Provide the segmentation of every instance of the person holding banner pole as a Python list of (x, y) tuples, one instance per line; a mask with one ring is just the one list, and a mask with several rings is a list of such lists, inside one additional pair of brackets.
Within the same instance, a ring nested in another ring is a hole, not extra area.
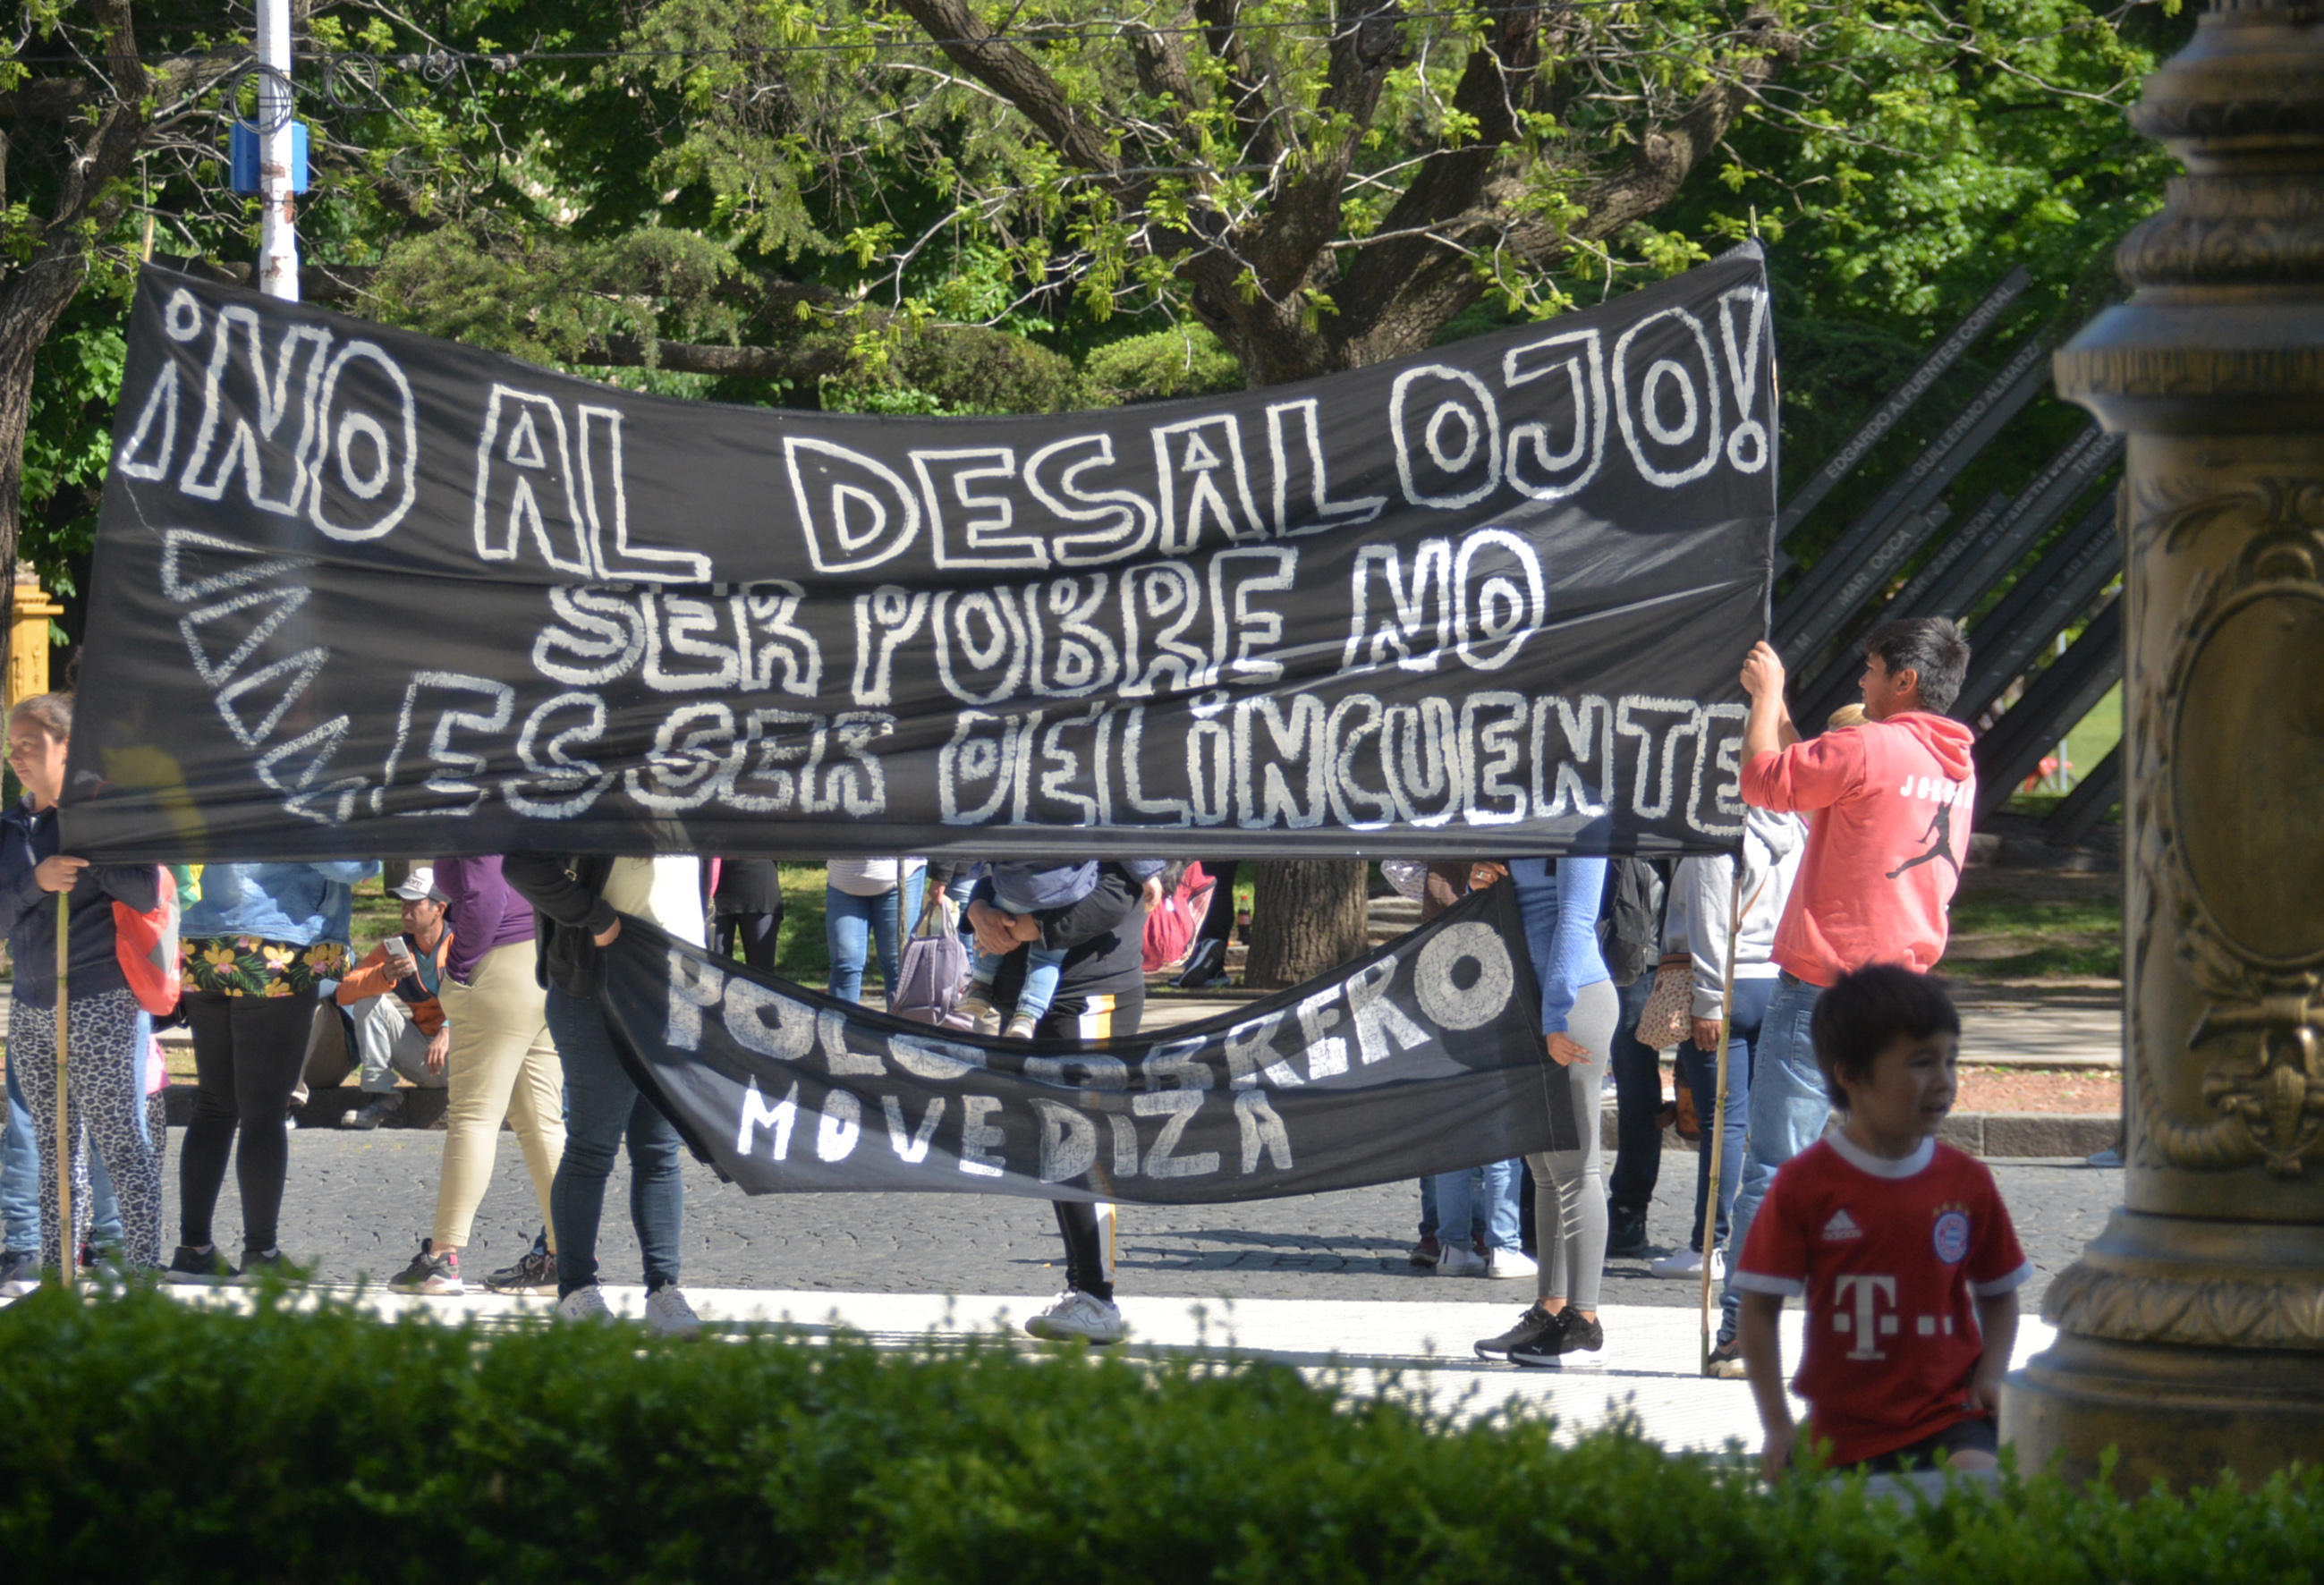
[(118, 960), (112, 901), (148, 913), (160, 905), (161, 871), (153, 865), (96, 865), (60, 852), (58, 801), (64, 786), (72, 719), (72, 696), (51, 693), (22, 699), (10, 713), (7, 760), (26, 789), (21, 804), (0, 817), (0, 927), (7, 935), (14, 971), (8, 1065), (32, 1120), (41, 1157), (42, 1265), (71, 1284), (90, 1215), (89, 1147), (103, 1159), (122, 1204), (124, 1268), (147, 1272), (161, 1266), (161, 1195), (160, 1144), (151, 1136), (145, 1096), (150, 1021), (131, 990)]
[[(1798, 876), (1776, 930), (1770, 955), (1780, 970), (1755, 1052), (1745, 1169), (1730, 1216), (1730, 1244), (1740, 1250), (1776, 1169), (1821, 1138), (1831, 1118), (1831, 1101), (1813, 1047), (1812, 1023), (1822, 992), (1843, 975), (1875, 963), (1894, 963), (1925, 973), (1941, 958), (1949, 935), (1948, 908), (1966, 858), (1976, 788), (1972, 730), (1944, 714), (1957, 697), (1969, 661), (1970, 647), (1955, 622), (1940, 617), (1888, 622), (1864, 639), (1864, 723), (1803, 740), (1786, 707), (1784, 664), (1771, 644), (1754, 645), (1739, 677), (1749, 700), (1740, 784), (1744, 803), (1755, 808), (1811, 816)], [(1713, 1374), (1740, 1374), (1739, 1350), (1725, 1344), (1711, 1355)], [(1741, 1304), (1731, 1268), (1729, 1292)]]
[[(1062, 908), (1019, 916), (997, 907), (990, 878), (980, 880), (968, 907), (979, 949), (1005, 957), (993, 984), (995, 1000), (1013, 1006), (1028, 959), (1023, 948), (1036, 942), (1064, 954), (1056, 994), (1034, 1030), (1035, 1039), (1093, 1041), (1136, 1034), (1144, 1009), (1143, 929), (1149, 888), (1120, 862), (1101, 863), (1096, 887), (1081, 900)], [(1105, 1344), (1120, 1341), (1128, 1331), (1113, 1296), (1113, 1206), (1060, 1200), (1052, 1203), (1065, 1250), (1066, 1287), (1046, 1310), (1026, 1320), (1025, 1328), (1032, 1336)]]
[(688, 856), (571, 858), (512, 853), (502, 861), (503, 880), (536, 909), (536, 975), (546, 990), (547, 1023), (562, 1061), (567, 1101), (565, 1147), (549, 1193), (557, 1250), (558, 1316), (563, 1320), (604, 1322), (613, 1319), (600, 1287), (596, 1250), (605, 1187), (616, 1152), (625, 1147), (632, 1168), (631, 1213), (644, 1264), (647, 1327), (666, 1336), (692, 1337), (701, 1324), (678, 1286), (684, 1217), (679, 1135), (666, 1116), (639, 1091), (620, 1059), (598, 998), (598, 952), (620, 937), (622, 912), (649, 920), (679, 940), (703, 948), (706, 939), (699, 859)]
[(1526, 1157), (1536, 1184), (1537, 1300), (1508, 1332), (1474, 1345), (1480, 1357), (1526, 1366), (1556, 1367), (1565, 1353), (1601, 1350), (1604, 1337), (1597, 1311), (1609, 1228), (1601, 1166), (1601, 1087), (1619, 1013), (1619, 1002), (1599, 946), (1595, 925), (1606, 883), (1606, 859), (1596, 856), (1572, 856), (1552, 861), (1536, 857), (1508, 861), (1508, 882), (1515, 887), (1540, 993), (1546, 1054), (1557, 1069), (1547, 1075), (1553, 1148)]

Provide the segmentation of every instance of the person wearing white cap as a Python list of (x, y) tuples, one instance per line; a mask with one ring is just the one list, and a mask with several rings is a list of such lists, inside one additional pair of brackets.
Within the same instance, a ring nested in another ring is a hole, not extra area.
[(450, 1031), (438, 996), (453, 936), (444, 923), (447, 899), (436, 889), (431, 867), (414, 867), (406, 880), (390, 892), (401, 901), (403, 932), (381, 942), (339, 981), (334, 999), (352, 1023), (364, 1104), (341, 1116), (341, 1128), (375, 1129), (401, 1110), (397, 1075), (421, 1088), (446, 1088)]

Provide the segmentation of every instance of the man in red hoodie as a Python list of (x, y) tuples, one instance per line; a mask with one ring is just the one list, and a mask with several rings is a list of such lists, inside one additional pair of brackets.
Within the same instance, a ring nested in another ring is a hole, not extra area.
[[(1867, 723), (1803, 741), (1784, 705), (1785, 671), (1779, 655), (1766, 642), (1756, 645), (1743, 666), (1741, 683), (1752, 702), (1744, 740), (1743, 798), (1753, 806), (1810, 816), (1808, 844), (1772, 950), (1781, 975), (1766, 1013), (1752, 1076), (1748, 1148), (1730, 1219), (1730, 1248), (1740, 1249), (1777, 1167), (1822, 1137), (1831, 1108), (1813, 1051), (1811, 1024), (1819, 996), (1841, 975), (1882, 962), (1928, 972), (1941, 956), (1948, 940), (1948, 908), (1966, 859), (1975, 789), (1971, 728), (1943, 714), (1960, 693), (1970, 650), (1956, 622), (1926, 617), (1886, 623), (1868, 637), (1862, 688)], [(1741, 1375), (1733, 1333), (1740, 1295), (1730, 1287), (1713, 1373)]]

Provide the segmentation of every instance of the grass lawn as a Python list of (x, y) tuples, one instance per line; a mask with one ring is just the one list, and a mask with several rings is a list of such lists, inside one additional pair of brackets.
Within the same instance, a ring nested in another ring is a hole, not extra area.
[[(779, 936), (777, 971), (787, 978), (821, 990), (828, 981), (828, 951), (825, 927), (825, 868), (822, 864), (785, 862), (779, 866), (785, 900), (785, 914)], [(382, 878), (375, 877), (355, 887), (352, 933), (357, 954), (366, 953), (376, 942), (401, 928), (400, 903), (386, 894)], [(876, 953), (864, 978), (867, 988), (881, 982)]]
[[(2118, 682), (2065, 738), (2066, 760), (2071, 769), (2071, 783), (2076, 783), (2094, 770), (2117, 743), (2122, 734), (2122, 690)], [(2021, 789), (2012, 794), (2008, 807), (2021, 813), (2042, 815), (2055, 806), (2065, 794), (2046, 788), (2031, 794)]]
[(2119, 979), (2121, 972), (2122, 892), (2119, 876), (1979, 867), (1967, 871), (1951, 906), (1950, 945), (1940, 966), (1945, 973), (1963, 978)]

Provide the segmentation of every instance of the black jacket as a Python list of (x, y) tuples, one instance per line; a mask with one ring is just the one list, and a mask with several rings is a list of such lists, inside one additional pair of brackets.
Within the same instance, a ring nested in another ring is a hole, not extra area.
[(595, 997), (597, 953), (594, 938), (615, 924), (617, 913), (601, 896), (615, 860), (608, 856), (560, 857), (512, 852), (503, 857), (502, 873), (508, 885), (533, 906), (536, 912), (536, 971), (539, 982), (582, 998)]
[[(33, 876), (40, 862), (60, 852), (57, 809), (32, 811), (26, 800), (0, 815), (0, 932), (6, 933), (14, 970), (14, 1000), (19, 1004), (53, 1008), (56, 1000), (55, 964), (57, 894), (42, 890)], [(127, 989), (116, 954), (113, 901), (124, 901), (141, 913), (158, 907), (160, 873), (154, 865), (91, 865), (82, 870), (69, 896), (68, 994), (75, 1000)]]
[[(1059, 1002), (1072, 1002), (1084, 996), (1143, 991), (1143, 934), (1145, 913), (1142, 884), (1112, 862), (1100, 866), (1098, 884), (1089, 896), (1067, 907), (1032, 914), (1041, 926), (1044, 947), (1065, 952), (1056, 993)], [(1010, 954), (995, 980), (995, 1005), (1010, 1005), (1021, 982), (1026, 960), (1022, 950)], [(991, 880), (982, 879), (971, 899), (994, 904)]]
[(720, 878), (713, 895), (713, 913), (718, 917), (765, 915), (781, 915), (785, 908), (777, 862), (771, 860), (727, 858), (722, 861)]

